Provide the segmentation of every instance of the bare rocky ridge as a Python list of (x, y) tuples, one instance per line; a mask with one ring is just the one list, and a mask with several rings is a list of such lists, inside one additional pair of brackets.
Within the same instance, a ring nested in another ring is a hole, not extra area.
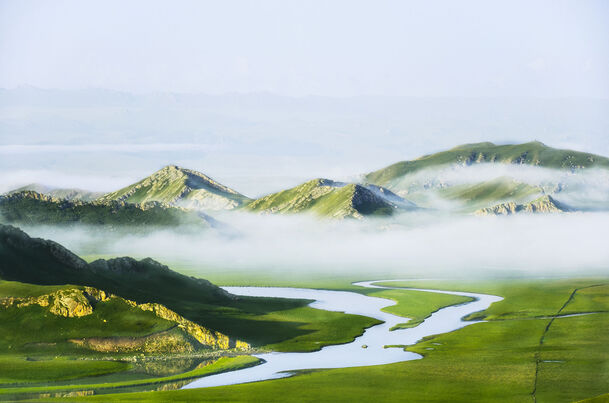
[(520, 213), (560, 213), (573, 211), (571, 208), (564, 204), (559, 202), (550, 195), (547, 195), (525, 204), (517, 204), (514, 202), (509, 202), (503, 203), (487, 208), (480, 209), (475, 212), (476, 215), (510, 215)]

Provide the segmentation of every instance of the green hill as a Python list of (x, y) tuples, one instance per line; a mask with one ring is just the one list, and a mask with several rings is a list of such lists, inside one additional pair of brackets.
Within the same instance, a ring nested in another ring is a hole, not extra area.
[(489, 142), (462, 145), (449, 150), (420, 157), (414, 160), (398, 162), (389, 166), (367, 174), (365, 178), (368, 182), (387, 187), (393, 190), (398, 190), (393, 187), (401, 177), (421, 171), (425, 169), (457, 164), (465, 166), (482, 163), (521, 164), (559, 169), (568, 169), (572, 170), (595, 167), (609, 169), (609, 158), (587, 153), (569, 150), (556, 149), (539, 142), (534, 142), (512, 145), (496, 145)]
[(478, 215), (510, 215), (518, 213), (560, 213), (573, 211), (573, 209), (566, 205), (558, 201), (551, 196), (545, 195), (530, 202), (522, 204), (518, 204), (514, 202), (503, 203), (487, 208), (480, 209), (475, 212)]
[(191, 170), (178, 167), (174, 165), (169, 165), (136, 183), (114, 192), (108, 193), (97, 200), (104, 202), (113, 200), (131, 203), (139, 203), (154, 201), (166, 203), (183, 207), (210, 210), (234, 209), (251, 200), (241, 194), (215, 181), (211, 178), (201, 173)]
[(72, 224), (103, 225), (111, 227), (147, 227), (151, 226), (172, 227), (183, 225), (188, 225), (200, 228), (210, 227), (213, 223), (205, 215), (157, 202), (148, 202), (140, 204), (132, 204), (116, 201), (95, 202), (75, 201), (60, 199), (30, 191), (24, 191), (0, 197), (0, 222), (30, 225), (68, 225)]
[(325, 179), (314, 179), (298, 186), (254, 200), (247, 206), (249, 210), (268, 213), (288, 213), (311, 212), (320, 216), (336, 218), (360, 218), (373, 215), (384, 216), (391, 215), (399, 209), (412, 208), (413, 204), (403, 199), (386, 189), (375, 186), (368, 186), (356, 184), (348, 184)]

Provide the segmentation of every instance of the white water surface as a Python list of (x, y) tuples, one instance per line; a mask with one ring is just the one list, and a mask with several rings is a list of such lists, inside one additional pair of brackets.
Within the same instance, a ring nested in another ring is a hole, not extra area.
[(413, 328), (390, 331), (393, 326), (407, 322), (406, 318), (383, 312), (380, 309), (397, 304), (389, 299), (367, 296), (353, 292), (310, 289), (270, 287), (222, 287), (234, 295), (261, 297), (272, 297), (315, 300), (309, 306), (313, 308), (361, 315), (378, 319), (385, 322), (369, 328), (359, 337), (347, 344), (327, 346), (316, 352), (298, 353), (283, 353), (275, 352), (253, 355), (265, 361), (257, 366), (203, 377), (183, 387), (186, 388), (200, 388), (245, 383), (285, 377), (292, 375), (296, 370), (338, 368), (378, 365), (421, 359), (421, 355), (398, 348), (383, 348), (387, 345), (413, 345), (426, 336), (450, 332), (481, 321), (464, 321), (460, 319), (469, 314), (487, 309), (493, 303), (504, 299), (493, 295), (412, 288), (404, 288), (380, 286), (374, 283), (403, 280), (378, 280), (353, 284), (361, 287), (385, 289), (402, 289), (456, 295), (474, 298), (472, 302), (443, 308), (435, 312), (421, 324)]

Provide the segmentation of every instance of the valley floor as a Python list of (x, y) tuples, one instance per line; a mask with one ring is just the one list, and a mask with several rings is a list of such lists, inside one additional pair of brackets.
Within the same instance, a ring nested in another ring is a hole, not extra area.
[[(391, 286), (407, 286), (486, 293), (503, 296), (504, 300), (494, 304), (487, 310), (471, 317), (487, 321), (446, 334), (435, 336), (412, 346), (410, 350), (424, 355), (424, 359), (388, 365), (304, 372), (290, 378), (239, 385), (201, 389), (123, 393), (73, 397), (77, 400), (126, 401), (359, 401), (432, 401), (571, 402), (609, 393), (609, 279), (600, 279), (556, 279), (464, 282), (460, 281), (412, 281), (401, 283), (391, 282)], [(362, 293), (396, 300), (399, 304), (388, 308), (395, 314), (421, 320), (440, 307), (464, 302), (457, 297), (404, 290), (382, 290), (358, 289)], [(274, 348), (286, 351), (305, 345), (323, 333), (323, 316), (316, 317), (307, 316), (311, 322), (309, 332), (275, 345)], [(310, 281), (310, 285), (320, 288), (358, 290), (347, 282), (325, 280), (320, 282)], [(339, 335), (341, 326), (353, 327), (354, 323), (335, 321), (331, 327)], [(230, 362), (251, 365), (245, 356)], [(39, 399), (48, 399), (53, 395), (30, 396)], [(226, 365), (229, 361), (222, 361), (209, 367)], [(332, 333), (326, 333), (326, 342), (332, 338)], [(287, 319), (279, 315), (276, 320)], [(5, 387), (0, 393), (8, 393)], [(128, 391), (116, 388), (116, 392)]]

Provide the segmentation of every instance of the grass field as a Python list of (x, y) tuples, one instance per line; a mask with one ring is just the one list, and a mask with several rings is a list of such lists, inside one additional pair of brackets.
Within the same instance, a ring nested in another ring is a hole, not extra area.
[[(424, 355), (422, 360), (379, 366), (305, 372), (292, 378), (206, 389), (163, 392), (119, 394), (111, 396), (114, 401), (202, 401), (376, 401), (434, 401), (569, 402), (598, 396), (609, 392), (609, 308), (606, 279), (578, 280), (544, 280), (521, 281), (408, 283), (404, 285), (494, 293), (506, 298), (482, 314), (488, 321), (425, 340), (409, 349)], [(590, 315), (565, 317), (555, 316), (578, 312), (598, 312)], [(109, 398), (92, 396), (91, 400)]]
[[(90, 383), (85, 383), (65, 385), (24, 386), (9, 388), (0, 388), (0, 400), (8, 400), (17, 398), (40, 397), (40, 395), (53, 393), (62, 396), (62, 392), (68, 393), (78, 391), (93, 391), (99, 393), (104, 393), (110, 390), (120, 390), (123, 388), (132, 388), (140, 386), (154, 387), (156, 385), (198, 378), (203, 376), (240, 369), (256, 365), (261, 361), (257, 358), (249, 356), (239, 356), (235, 357), (222, 357), (210, 364), (202, 366), (186, 372), (171, 376), (157, 377), (151, 377), (138, 379), (109, 382), (95, 382), (95, 378), (90, 378)], [(75, 365), (74, 364), (74, 371), (84, 366)], [(107, 364), (113, 364), (113, 362), (108, 361)], [(110, 397), (105, 395), (107, 400)]]

